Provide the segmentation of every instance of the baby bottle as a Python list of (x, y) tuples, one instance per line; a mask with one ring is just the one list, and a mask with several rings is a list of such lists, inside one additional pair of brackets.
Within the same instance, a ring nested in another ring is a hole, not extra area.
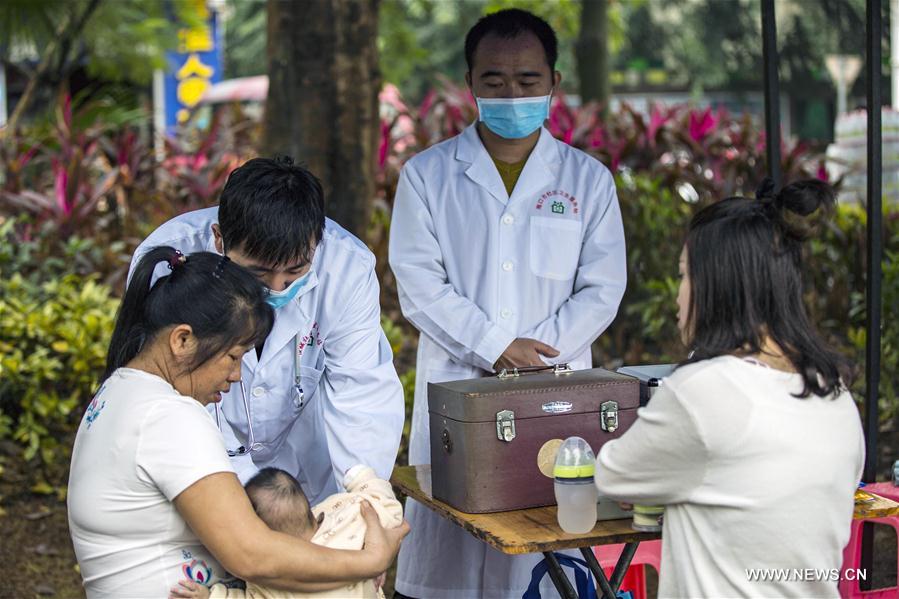
[(558, 452), (553, 470), (555, 495), (558, 506), (557, 513), (558, 522), (563, 531), (574, 534), (583, 534), (592, 530), (597, 520), (597, 507), (598, 491), (594, 484), (595, 459), (591, 447), (584, 439), (574, 436), (565, 440)]

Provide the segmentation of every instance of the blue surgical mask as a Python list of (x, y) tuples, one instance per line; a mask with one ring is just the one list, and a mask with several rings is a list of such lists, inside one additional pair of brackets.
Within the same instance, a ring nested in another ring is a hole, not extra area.
[(281, 291), (268, 290), (268, 295), (265, 301), (275, 309), (280, 308), (287, 304), (294, 299), (299, 291), (307, 282), (311, 274), (311, 270), (301, 277), (297, 279), (285, 289)]
[(540, 128), (549, 116), (550, 103), (552, 94), (544, 96), (513, 98), (476, 98), (479, 114), (479, 119), (494, 133), (506, 139), (519, 139), (527, 137)]

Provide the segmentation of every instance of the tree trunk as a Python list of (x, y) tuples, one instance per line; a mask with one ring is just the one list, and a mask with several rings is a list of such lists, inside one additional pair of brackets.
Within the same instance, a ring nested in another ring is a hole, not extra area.
[(576, 43), (576, 56), (581, 98), (583, 104), (594, 100), (607, 108), (610, 93), (609, 76), (609, 58), (607, 41), (608, 35), (608, 0), (581, 0), (582, 4), (579, 38)]
[(379, 134), (378, 94), (380, 87), (377, 46), (378, 0), (268, 0), (268, 63), (269, 87), (264, 120), (264, 154), (286, 153), (305, 165), (321, 179), (326, 196), (327, 214), (356, 235), (362, 236), (368, 223), (369, 208), (375, 193), (375, 174)]

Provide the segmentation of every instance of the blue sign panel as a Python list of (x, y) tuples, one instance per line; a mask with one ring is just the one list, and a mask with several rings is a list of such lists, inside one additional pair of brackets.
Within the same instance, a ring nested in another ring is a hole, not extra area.
[(195, 0), (198, 5), (198, 10), (203, 18), (203, 26), (181, 29), (178, 33), (178, 49), (167, 53), (167, 66), (165, 78), (165, 105), (166, 133), (172, 135), (176, 126), (185, 122), (206, 91), (212, 84), (221, 80), (223, 71), (222, 62), (220, 33), (216, 13), (208, 10), (204, 0)]

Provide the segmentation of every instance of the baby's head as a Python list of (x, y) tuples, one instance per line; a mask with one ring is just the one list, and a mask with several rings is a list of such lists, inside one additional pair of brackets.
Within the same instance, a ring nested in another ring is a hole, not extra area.
[(313, 537), (319, 525), (297, 480), (288, 473), (280, 469), (268, 467), (261, 470), (248, 482), (245, 488), (248, 496), (257, 514), (271, 529), (308, 540)]

